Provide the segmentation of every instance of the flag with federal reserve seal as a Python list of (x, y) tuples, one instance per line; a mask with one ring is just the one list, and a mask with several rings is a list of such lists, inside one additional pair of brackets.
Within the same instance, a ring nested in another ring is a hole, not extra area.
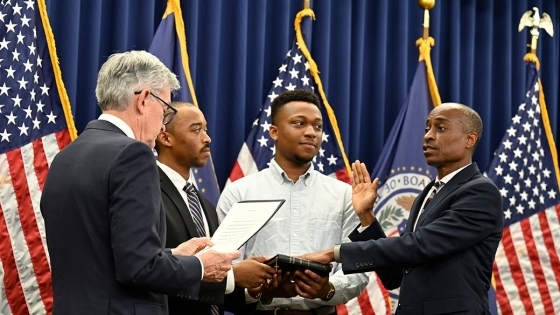
[[(435, 85), (435, 80), (432, 84), (428, 76), (429, 68), (425, 61), (421, 60), (418, 65), (407, 99), (401, 109), (384, 147), (383, 152), (372, 172), (372, 178), (379, 178), (380, 184), (378, 191), (378, 199), (374, 207), (375, 216), (388, 237), (398, 237), (406, 226), (413, 201), (428, 183), (437, 175), (437, 171), (426, 164), (422, 148), (425, 125), (425, 121), (430, 111), (434, 108), (434, 104), (439, 104), (439, 92), (435, 91), (437, 98), (430, 96), (430, 84)], [(389, 292), (393, 306), (397, 305), (399, 294), (398, 289)]]
[(435, 169), (426, 164), (422, 149), (426, 118), (433, 107), (433, 103), (428, 92), (426, 72), (426, 66), (424, 62), (420, 62), (417, 69), (408, 97), (400, 112), (383, 149), (382, 154), (372, 172), (372, 178), (380, 178), (379, 196), (374, 209), (375, 214), (387, 236), (398, 236), (406, 224), (413, 201), (422, 190), (434, 177), (437, 173)]

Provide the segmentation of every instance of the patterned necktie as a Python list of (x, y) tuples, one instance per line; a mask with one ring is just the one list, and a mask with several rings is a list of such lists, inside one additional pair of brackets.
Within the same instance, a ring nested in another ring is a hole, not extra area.
[(423, 213), (425, 209), (426, 209), (428, 205), (433, 199), (439, 188), (439, 187), (443, 185), (443, 183), (439, 181), (436, 181), (433, 185), (431, 192), (422, 209), (421, 209), (416, 221), (414, 225), (414, 231), (415, 229), (420, 217)]
[(428, 198), (423, 208), (425, 209), (428, 205), (433, 199), (439, 188), (442, 184), (442, 182), (438, 181), (436, 181), (433, 186), (432, 192), (430, 196)]
[[(205, 230), (204, 223), (202, 215), (203, 215), (199, 200), (194, 187), (192, 184), (187, 182), (183, 190), (187, 193), (188, 205), (189, 210), (194, 222), (198, 233), (201, 238), (207, 235)], [(211, 305), (211, 310), (210, 315), (220, 315), (219, 309), (217, 305)]]
[(194, 187), (192, 184), (187, 182), (183, 190), (187, 193), (188, 205), (189, 210), (194, 222), (198, 233), (200, 237), (206, 236), (202, 214), (202, 210)]

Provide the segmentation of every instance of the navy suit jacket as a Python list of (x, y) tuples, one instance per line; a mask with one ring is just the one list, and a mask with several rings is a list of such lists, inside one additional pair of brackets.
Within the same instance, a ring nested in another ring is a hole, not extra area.
[[(160, 178), (161, 192), (164, 207), (166, 212), (167, 230), (167, 247), (173, 248), (186, 241), (194, 237), (200, 237), (196, 229), (196, 226), (186, 204), (176, 187), (164, 172), (158, 168)], [(206, 315), (210, 313), (210, 304), (223, 304), (225, 299), (226, 310), (243, 314), (245, 309), (245, 302), (244, 289), (238, 288), (232, 293), (225, 296), (226, 280), (220, 283), (207, 283), (203, 282), (200, 288), (199, 297), (197, 301), (182, 299), (170, 296), (169, 299), (169, 315), (182, 315), (187, 313), (194, 315)], [(207, 221), (211, 236), (216, 230), (219, 224), (215, 206), (197, 190), (196, 191), (198, 198)], [(220, 311), (223, 311), (223, 306), (220, 306)]]
[(199, 260), (195, 257), (175, 256), (164, 247), (166, 234), (165, 212), (162, 205), (157, 168), (151, 149), (145, 144), (128, 137), (118, 128), (110, 122), (99, 120), (90, 122), (82, 134), (55, 157), (45, 183), (41, 201), (41, 210), (44, 218), (52, 272), (53, 298), (53, 314), (83, 314), (87, 315), (112, 314), (167, 314), (167, 295), (180, 296), (197, 300), (202, 272)]
[(387, 238), (377, 220), (361, 234), (354, 230), (350, 237), (353, 242), (341, 244), (341, 256), (344, 273), (376, 271), (386, 288), (391, 289), (400, 287), (400, 295), (396, 313), (400, 315), (445, 314), (489, 314), (487, 295), (490, 283), (493, 262), (498, 244), (501, 239), (503, 227), (503, 213), (500, 193), (492, 181), (481, 175), (476, 164), (473, 163), (458, 173), (447, 183), (438, 192), (420, 217), (415, 231), (412, 229), (419, 214), (422, 202), (433, 186), (433, 182), (427, 185), (413, 203), (408, 223), (403, 234), (399, 237)]

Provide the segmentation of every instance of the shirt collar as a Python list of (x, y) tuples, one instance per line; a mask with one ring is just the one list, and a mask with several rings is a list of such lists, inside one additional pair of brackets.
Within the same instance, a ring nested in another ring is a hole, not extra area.
[(176, 171), (170, 167), (158, 161), (156, 161), (157, 164), (160, 168), (167, 176), (171, 181), (176, 188), (180, 191), (182, 191), (187, 181)]
[[(287, 182), (292, 182), (292, 180), (287, 176), (285, 172), (278, 164), (275, 159), (276, 158), (273, 158), (270, 163), (269, 167), (271, 171), (274, 178), (281, 184)], [(303, 178), (304, 182), (305, 186), (306, 184), (307, 186), (312, 178), (314, 167), (313, 163), (311, 163), (308, 169), (304, 174), (300, 176), (300, 180), (301, 179)]]
[(471, 163), (456, 170), (448, 174), (441, 179), (439, 181), (436, 177), (436, 182), (442, 182), (442, 184), (445, 184), (449, 182), (454, 176), (465, 168), (472, 164), (473, 163)]
[(123, 120), (116, 116), (109, 114), (104, 113), (99, 116), (98, 120), (102, 120), (110, 122), (118, 128), (125, 133), (125, 135), (133, 139), (136, 139), (134, 134), (132, 130)]

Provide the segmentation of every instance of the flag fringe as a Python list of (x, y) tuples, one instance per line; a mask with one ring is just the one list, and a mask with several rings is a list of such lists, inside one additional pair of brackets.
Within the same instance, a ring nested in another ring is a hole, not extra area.
[(550, 127), (550, 123), (545, 101), (545, 99), (542, 82), (539, 77), (538, 81), (539, 87), (539, 100), (541, 108), (541, 115), (546, 135), (551, 153), (551, 156), (555, 171), (558, 187), (560, 191), (560, 176), (557, 151), (552, 131)]
[(528, 63), (530, 62), (534, 62), (537, 70), (540, 70), (540, 62), (536, 54), (530, 52), (525, 55), (523, 59)]
[(183, 20), (181, 8), (179, 0), (168, 0), (167, 7), (162, 19), (173, 13), (175, 14), (175, 18), (174, 18), (176, 33), (179, 39), (180, 48), (181, 52), (181, 61), (190, 93), (195, 106), (199, 107), (190, 71), (188, 54), (187, 53), (187, 44), (186, 37), (184, 20)]
[(426, 65), (427, 81), (429, 89), (430, 94), (433, 102), (434, 107), (435, 107), (441, 104), (441, 99), (437, 85), (435, 77), (432, 66), (431, 57), (431, 49), (435, 44), (435, 40), (431, 37), (425, 38), (419, 38), (416, 42), (416, 44), (419, 48), (419, 61), (424, 60)]
[(304, 40), (301, 29), (301, 22), (305, 16), (315, 19), (314, 11), (308, 8), (300, 11), (296, 16), (294, 23), (296, 34), (296, 40), (300, 49), (309, 63), (310, 71), (318, 88), (321, 97), (326, 110), (338, 143), (340, 147), (345, 166), (350, 177), (351, 171), (350, 164), (347, 157), (334, 111), (330, 105), (324, 92), (317, 65), (314, 60), (313, 60)]
[(39, 13), (43, 27), (51, 61), (57, 89), (63, 110), (69, 133), (72, 141), (77, 138), (77, 131), (75, 126), (69, 99), (62, 77), (53, 34), (48, 17), (46, 7), (45, 0), (38, 0), (37, 2), (39, 10)]
[[(555, 170), (556, 177), (557, 181), (558, 189), (560, 189), (560, 176), (558, 160), (558, 155), (552, 131), (550, 127), (550, 122), (546, 105), (542, 82), (538, 76), (539, 94), (539, 105), (540, 103), (542, 121), (545, 132), (549, 146), (552, 160)], [(531, 62), (535, 63), (536, 70), (540, 72), (540, 62), (538, 57), (535, 53), (529, 52), (524, 56), (524, 60), (528, 63)]]

